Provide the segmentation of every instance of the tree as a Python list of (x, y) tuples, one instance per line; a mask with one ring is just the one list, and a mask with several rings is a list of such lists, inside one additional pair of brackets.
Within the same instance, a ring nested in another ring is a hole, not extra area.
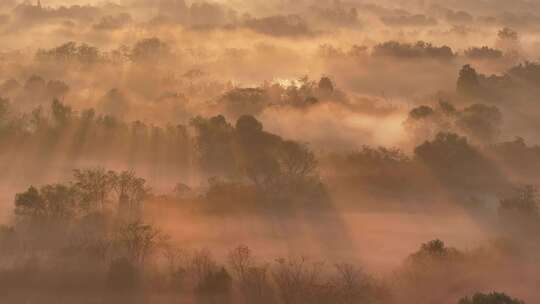
[(117, 212), (120, 217), (127, 220), (136, 220), (140, 218), (144, 200), (150, 192), (150, 188), (146, 187), (146, 180), (142, 178), (137, 177), (133, 171), (125, 171), (118, 174), (112, 174), (106, 178), (110, 179), (118, 198), (118, 207)]
[(281, 175), (288, 180), (294, 182), (305, 181), (317, 176), (317, 161), (313, 152), (305, 145), (292, 141), (284, 141), (281, 146), (281, 152), (279, 155), (279, 161), (281, 169)]
[(72, 41), (63, 44), (57, 47), (50, 50), (46, 50), (40, 49), (36, 54), (36, 58), (39, 60), (55, 59), (54, 60), (66, 62), (76, 57), (77, 48), (77, 44)]
[(40, 189), (40, 193), (44, 200), (46, 204), (47, 215), (50, 219), (59, 220), (69, 220), (77, 215), (77, 201), (76, 194), (73, 188), (67, 185), (58, 184), (44, 186)]
[(177, 183), (174, 188), (173, 191), (174, 195), (178, 198), (184, 198), (191, 193), (192, 193), (192, 188), (187, 185), (183, 183)]
[(489, 294), (477, 293), (470, 298), (468, 297), (462, 298), (459, 302), (459, 304), (525, 304), (525, 302), (515, 298), (511, 298), (511, 297), (503, 293), (494, 292)]
[(40, 76), (36, 75), (31, 75), (27, 80), (24, 85), (24, 89), (35, 94), (43, 92), (46, 87), (46, 83), (44, 79)]
[(98, 110), (103, 113), (113, 116), (120, 119), (124, 118), (130, 111), (131, 105), (130, 101), (122, 91), (115, 88), (110, 90), (103, 96), (101, 98), (98, 105)]
[(77, 203), (75, 192), (71, 187), (60, 184), (47, 185), (38, 190), (34, 187), (30, 187), (26, 192), (16, 194), (15, 199), (15, 213), (20, 220), (29, 220), (33, 223), (56, 224), (71, 220), (77, 215)]
[(233, 250), (229, 252), (228, 259), (229, 264), (231, 268), (234, 272), (236, 276), (242, 280), (245, 277), (248, 270), (250, 268), (253, 266), (253, 259), (251, 250), (246, 246), (239, 246)]
[(335, 294), (340, 304), (367, 303), (373, 303), (377, 295), (376, 296), (373, 279), (367, 275), (361, 270), (350, 264), (337, 264), (335, 266), (337, 271), (337, 275), (332, 282), (332, 285), (335, 290)]
[(44, 200), (37, 189), (32, 186), (25, 192), (16, 194), (15, 199), (15, 214), (20, 217), (38, 218), (45, 215), (46, 211), (46, 206)]
[(456, 121), (456, 126), (476, 140), (489, 143), (493, 142), (498, 138), (503, 121), (502, 115), (500, 111), (497, 107), (480, 104), (473, 104), (460, 112)]
[(72, 108), (59, 101), (58, 99), (54, 99), (51, 105), (51, 110), (53, 117), (54, 121), (58, 127), (64, 127), (72, 120), (73, 112)]
[[(403, 265), (399, 271), (400, 280), (399, 284), (415, 288), (429, 284), (435, 288), (442, 290), (447, 289), (454, 281), (463, 282), (463, 272), (468, 270), (468, 256), (462, 252), (452, 247), (448, 247), (443, 241), (436, 239), (422, 244), (419, 250), (409, 255), (405, 260)], [(430, 294), (418, 294), (419, 298), (430, 297)], [(442, 283), (441, 279), (451, 283)], [(436, 281), (439, 284), (432, 284)]]
[(519, 36), (517, 32), (511, 28), (505, 27), (499, 31), (497, 35), (499, 39), (502, 39), (516, 41), (519, 39)]
[(267, 303), (272, 302), (270, 298), (271, 294), (271, 289), (268, 274), (268, 267), (265, 265), (260, 266), (256, 265), (251, 250), (246, 246), (240, 246), (229, 252), (228, 259), (230, 268), (238, 281), (240, 291), (248, 303)]
[(484, 46), (480, 48), (476, 47), (470, 48), (465, 51), (465, 56), (471, 59), (477, 59), (484, 60), (489, 59), (493, 60), (502, 58), (504, 54), (501, 50), (497, 49), (490, 48), (486, 46)]
[(209, 271), (198, 284), (195, 291), (199, 297), (202, 297), (202, 300), (211, 301), (211, 303), (227, 303), (229, 299), (230, 294), (232, 290), (232, 279), (230, 275), (224, 267)]
[(502, 164), (511, 169), (513, 173), (519, 175), (521, 180), (534, 180), (540, 170), (540, 146), (528, 144), (522, 137), (516, 137), (515, 139), (508, 141), (495, 144), (490, 146), (490, 150)]
[(211, 176), (222, 176), (231, 177), (236, 174), (237, 165), (233, 150), (234, 128), (226, 121), (225, 117), (219, 115), (208, 119), (199, 116), (191, 120), (190, 125), (194, 128), (196, 133), (195, 142), (195, 146), (198, 156), (200, 166), (203, 171)]
[(39, 49), (36, 54), (36, 58), (41, 61), (55, 61), (61, 63), (75, 63), (87, 65), (98, 63), (101, 60), (102, 56), (98, 48), (89, 45), (84, 43), (79, 45), (75, 42), (71, 41), (54, 48), (47, 50)]
[(532, 185), (523, 185), (525, 186), (516, 187), (511, 195), (505, 197), (500, 200), (499, 215), (504, 222), (512, 227), (516, 227), (526, 231), (535, 231), (540, 225), (540, 219), (539, 202), (538, 189)]
[(481, 154), (478, 150), (471, 146), (466, 138), (453, 133), (441, 132), (431, 141), (427, 141), (415, 148), (414, 152), (417, 160), (419, 160), (430, 168), (436, 176), (445, 182), (448, 187), (467, 188), (471, 191), (480, 190), (502, 185), (505, 181), (494, 163)]
[(385, 56), (403, 58), (433, 59), (437, 60), (448, 61), (452, 59), (456, 56), (451, 48), (447, 46), (434, 46), (430, 43), (427, 43), (423, 41), (419, 41), (414, 44), (406, 43), (402, 43), (395, 41), (389, 41), (376, 45), (373, 50), (373, 54), (376, 56)]
[(441, 130), (448, 130), (450, 124), (446, 115), (442, 115), (433, 108), (429, 106), (422, 105), (412, 109), (409, 113), (407, 120), (403, 124), (409, 136), (410, 136), (416, 141), (422, 141), (426, 139), (434, 137)]
[(87, 44), (82, 44), (78, 47), (77, 52), (77, 58), (81, 64), (92, 64), (97, 63), (100, 59), (100, 51), (95, 47), (91, 46)]
[(8, 99), (2, 98), (0, 96), (0, 129), (8, 124), (8, 120), (10, 112), (10, 103)]
[(520, 38), (518, 32), (511, 28), (505, 27), (498, 32), (497, 36), (498, 38), (496, 42), (497, 47), (506, 51), (508, 56), (509, 55), (519, 58), (521, 53)]
[(293, 141), (286, 141), (280, 137), (264, 131), (261, 123), (251, 116), (243, 116), (238, 119), (235, 130), (235, 137), (237, 146), (236, 157), (243, 175), (249, 179), (264, 196), (272, 202), (292, 200), (293, 196), (299, 194), (305, 198), (309, 197), (310, 191), (319, 186), (318, 165), (315, 155), (306, 145)]
[(423, 119), (435, 114), (435, 112), (431, 107), (427, 106), (420, 106), (413, 109), (409, 112), (409, 117), (412, 119), (418, 120), (419, 119)]
[(316, 295), (315, 291), (320, 287), (321, 265), (318, 263), (309, 263), (307, 259), (303, 258), (298, 259), (278, 259), (272, 275), (274, 281), (278, 289), (278, 293), (281, 300), (284, 304), (290, 304), (311, 303), (316, 301)]
[(457, 267), (460, 263), (464, 261), (466, 256), (460, 251), (455, 248), (446, 246), (444, 242), (438, 239), (436, 239), (421, 245), (420, 249), (408, 256), (405, 262), (405, 268), (409, 274), (414, 274), (429, 277), (442, 271), (445, 272), (455, 270), (451, 267), (453, 266)]
[(414, 263), (423, 263), (427, 261), (442, 261), (447, 260), (458, 257), (462, 254), (456, 249), (447, 247), (443, 241), (437, 239), (426, 243), (422, 244), (420, 250), (413, 254), (409, 257), (410, 261)]
[(334, 84), (330, 78), (328, 77), (322, 77), (319, 82), (318, 85), (319, 90), (325, 94), (329, 94), (333, 93), (334, 89)]
[(74, 186), (76, 190), (81, 198), (81, 207), (89, 212), (94, 211), (104, 211), (106, 206), (110, 199), (110, 196), (115, 187), (115, 182), (117, 181), (116, 174), (111, 171), (106, 171), (102, 168), (96, 168), (98, 169), (78, 170), (80, 169), (74, 170)]
[(117, 15), (111, 15), (103, 16), (98, 23), (94, 24), (93, 28), (97, 30), (105, 30), (103, 31), (111, 30), (115, 30), (119, 29), (133, 21), (131, 15), (126, 13), (121, 13)]
[(481, 92), (481, 88), (479, 80), (479, 76), (474, 68), (467, 64), (463, 66), (459, 73), (459, 77), (457, 81), (457, 92), (465, 96), (473, 97), (477, 97), (480, 92)]
[(279, 137), (263, 131), (263, 126), (254, 116), (244, 115), (237, 120), (235, 131), (235, 136), (237, 147), (237, 157), (240, 169), (245, 176), (252, 182), (259, 187), (264, 187), (265, 184), (272, 183), (279, 175), (279, 165), (277, 157), (281, 141)]
[(138, 221), (127, 223), (122, 225), (117, 233), (116, 240), (123, 250), (124, 250), (129, 261), (136, 265), (142, 266), (150, 255), (151, 255), (158, 246), (163, 245), (167, 238), (160, 230), (152, 226)]
[(4, 256), (7, 254), (14, 254), (12, 253), (18, 254), (18, 250), (20, 249), (18, 236), (17, 232), (14, 227), (4, 226), (6, 225), (0, 225), (0, 256)]
[(55, 98), (62, 98), (68, 93), (70, 89), (68, 85), (62, 81), (56, 80), (52, 80), (47, 83), (47, 90), (50, 95)]
[(501, 208), (504, 210), (518, 210), (524, 214), (527, 214), (535, 217), (539, 217), (538, 194), (538, 190), (535, 186), (531, 185), (527, 185), (515, 188), (513, 195), (505, 198), (500, 201)]
[(437, 135), (433, 141), (427, 141), (425, 142), (414, 150), (415, 155), (422, 160), (434, 166), (448, 168), (467, 159), (477, 157), (477, 153), (469, 144), (466, 138), (453, 133), (444, 133), (442, 132)]
[(130, 56), (131, 60), (137, 63), (141, 63), (150, 62), (155, 63), (167, 58), (170, 54), (170, 49), (168, 45), (159, 39), (155, 37), (149, 38), (138, 41), (133, 47)]
[(223, 95), (218, 101), (219, 105), (223, 110), (224, 114), (233, 119), (236, 119), (242, 115), (259, 115), (269, 104), (269, 99), (268, 92), (260, 88), (234, 88)]

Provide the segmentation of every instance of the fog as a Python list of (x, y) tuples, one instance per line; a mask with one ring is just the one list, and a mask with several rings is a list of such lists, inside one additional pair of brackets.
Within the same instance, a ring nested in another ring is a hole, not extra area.
[(538, 302), (540, 223), (538, 187), (540, 180), (539, 92), (540, 72), (540, 1), (339, 0), (221, 0), (118, 0), (114, 1), (4, 0), (0, 1), (0, 271), (0, 302), (5, 303), (263, 303), (273, 304), (344, 303), (522, 304)]

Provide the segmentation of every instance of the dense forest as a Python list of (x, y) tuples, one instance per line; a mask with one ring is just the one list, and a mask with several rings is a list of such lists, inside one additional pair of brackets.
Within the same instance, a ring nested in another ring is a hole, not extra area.
[(188, 0), (42, 1), (2, 0), (0, 4), (0, 259), (0, 302), (11, 304), (162, 303), (361, 304), (528, 304), (539, 303), (540, 205), (540, 105), (540, 2), (536, 0), (497, 1), (383, 0), (252, 0)]

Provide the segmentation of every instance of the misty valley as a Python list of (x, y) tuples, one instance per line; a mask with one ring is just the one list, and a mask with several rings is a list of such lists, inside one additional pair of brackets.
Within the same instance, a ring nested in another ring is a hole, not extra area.
[(540, 304), (540, 134), (540, 0), (408, 0), (113, 0), (0, 0), (0, 304), (144, 304), (148, 303), (245, 304)]

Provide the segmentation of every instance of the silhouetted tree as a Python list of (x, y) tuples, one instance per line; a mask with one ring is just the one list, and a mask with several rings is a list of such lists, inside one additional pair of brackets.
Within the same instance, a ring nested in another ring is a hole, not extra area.
[(25, 192), (16, 194), (15, 199), (15, 213), (20, 220), (29, 220), (34, 223), (39, 224), (60, 224), (74, 218), (77, 214), (77, 201), (75, 192), (71, 187), (60, 184), (43, 186), (39, 191), (35, 188), (31, 187)]
[(431, 107), (425, 106), (420, 106), (413, 109), (409, 112), (409, 116), (414, 119), (422, 119), (430, 116), (434, 114), (435, 113), (433, 109)]
[(414, 44), (402, 43), (395, 41), (389, 41), (376, 45), (373, 49), (373, 56), (386, 56), (402, 58), (432, 59), (448, 61), (452, 59), (456, 56), (451, 48), (447, 46), (442, 46), (438, 47), (423, 41), (419, 41)]
[(494, 106), (489, 106), (481, 104), (475, 104), (466, 108), (460, 113), (456, 121), (456, 126), (476, 140), (482, 142), (490, 143), (495, 141), (498, 138), (503, 120), (502, 115), (498, 108)]
[(41, 61), (55, 61), (59, 63), (76, 63), (88, 65), (97, 63), (102, 60), (102, 56), (98, 48), (89, 45), (84, 43), (79, 45), (75, 42), (68, 42), (55, 48), (49, 50), (45, 50), (41, 49), (37, 51), (36, 58)]
[(511, 297), (503, 293), (494, 292), (489, 294), (477, 293), (470, 298), (468, 297), (462, 298), (457, 304), (525, 304), (525, 302), (515, 298), (511, 298)]
[(149, 38), (138, 41), (133, 47), (131, 52), (130, 59), (135, 62), (140, 63), (156, 63), (161, 61), (167, 58), (170, 54), (170, 49), (168, 45), (164, 42), (158, 38), (154, 37), (153, 38)]
[(57, 80), (52, 80), (47, 83), (47, 90), (51, 97), (56, 98), (62, 98), (68, 93), (70, 89), (68, 85), (65, 82)]
[(414, 152), (417, 160), (419, 160), (430, 168), (436, 176), (442, 180), (446, 186), (456, 190), (461, 189), (467, 189), (470, 191), (485, 191), (494, 186), (502, 186), (506, 183), (495, 164), (484, 156), (476, 149), (470, 145), (467, 139), (454, 133), (450, 133), (440, 132), (433, 141), (427, 141), (415, 148)]
[(78, 170), (80, 169), (74, 170), (74, 186), (81, 198), (81, 207), (89, 211), (104, 211), (111, 198), (110, 196), (115, 187), (115, 183), (117, 180), (115, 173), (111, 171), (106, 171), (102, 168), (96, 168), (98, 169)]
[(229, 303), (232, 290), (232, 278), (224, 267), (207, 272), (206, 274), (198, 284), (196, 287), (195, 291), (199, 301), (202, 303), (216, 304), (219, 303)]
[(334, 85), (331, 79), (327, 77), (322, 77), (319, 82), (318, 86), (321, 91), (328, 93), (330, 93), (334, 91)]
[(466, 56), (471, 59), (489, 60), (498, 59), (502, 58), (504, 54), (501, 50), (490, 48), (486, 46), (484, 46), (480, 48), (476, 47), (470, 48), (465, 51), (465, 56)]
[(107, 174), (107, 179), (109, 179), (112, 186), (118, 197), (118, 207), (117, 211), (120, 218), (129, 221), (140, 219), (144, 200), (150, 192), (150, 190), (146, 185), (146, 180), (136, 176), (134, 172), (130, 171), (125, 171), (117, 174)]
[(195, 145), (199, 159), (199, 163), (202, 170), (212, 176), (212, 175), (231, 177), (235, 175), (237, 167), (233, 149), (234, 128), (228, 123), (223, 116), (218, 116), (208, 119), (197, 117), (191, 120), (190, 125), (196, 130)]
[(52, 113), (54, 122), (55, 122), (56, 126), (61, 128), (66, 126), (72, 120), (73, 112), (72, 108), (59, 101), (58, 99), (54, 99), (52, 103), (51, 108)]
[(480, 94), (481, 88), (478, 75), (475, 69), (468, 65), (464, 65), (459, 73), (459, 77), (457, 83), (457, 92), (465, 96), (476, 97)]
[(280, 299), (284, 304), (293, 304), (308, 303), (317, 301), (317, 290), (320, 286), (321, 272), (321, 265), (317, 263), (309, 263), (307, 259), (303, 258), (298, 259), (277, 259), (272, 275), (273, 280), (278, 288), (277, 292)]
[(166, 240), (166, 236), (158, 229), (152, 226), (138, 221), (127, 223), (122, 225), (117, 233), (116, 240), (124, 251), (129, 261), (135, 265), (142, 267), (150, 256), (154, 253), (157, 247), (164, 244), (162, 243)]
[(512, 194), (500, 200), (499, 214), (504, 224), (505, 224), (512, 228), (518, 228), (522, 232), (534, 232), (540, 225), (540, 218), (538, 190), (534, 185), (527, 185), (515, 188)]

